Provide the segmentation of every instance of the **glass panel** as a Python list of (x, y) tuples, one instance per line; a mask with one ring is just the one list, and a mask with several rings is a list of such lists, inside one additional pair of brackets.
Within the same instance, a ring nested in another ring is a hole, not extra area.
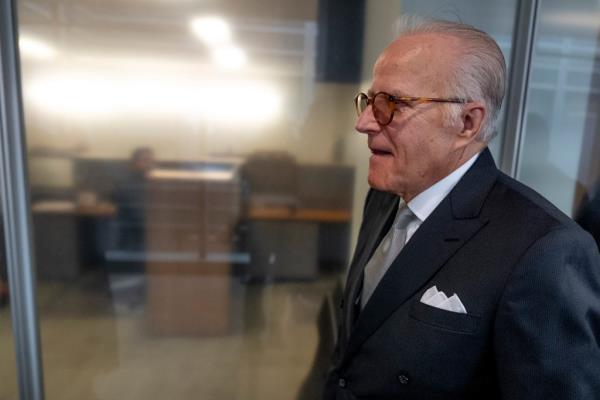
[[(35, 232), (41, 332), (47, 399), (189, 399), (278, 399), (319, 390), (308, 377), (318, 343), (318, 318), (348, 261), (354, 166), (342, 160), (342, 139), (353, 131), (353, 101), (360, 62), (353, 54), (357, 47), (340, 48), (342, 60), (320, 58), (319, 51), (329, 45), (316, 32), (329, 22), (318, 18), (318, 2), (233, 2), (201, 7), (195, 2), (138, 1), (20, 1), (20, 33), (34, 228)], [(359, 39), (362, 34), (362, 9), (356, 0), (349, 15), (334, 23), (349, 23), (346, 33)], [(338, 70), (331, 62), (341, 65), (347, 60), (355, 64)], [(321, 329), (328, 331), (331, 320), (324, 316)]]
[(18, 396), (15, 353), (11, 316), (11, 309), (9, 299), (9, 290), (7, 273), (4, 228), (4, 220), (2, 210), (0, 210), (0, 383), (0, 399), (16, 399)]
[[(48, 399), (165, 399), (254, 399), (317, 398), (331, 352), (340, 285), (361, 218), (369, 154), (364, 138), (354, 132), (353, 95), (369, 83), (371, 66), (388, 41), (396, 18), (411, 2), (346, 0), (211, 2), (113, 0), (109, 1), (25, 0), (20, 2), (20, 27), (23, 76), (45, 380)], [(493, 13), (466, 0), (456, 7), (470, 12), (468, 21), (486, 28), (494, 15), (494, 32), (508, 51), (515, 2), (503, 2)], [(412, 12), (430, 13), (414, 3)]]
[(558, 1), (543, 1), (540, 10), (540, 19), (533, 60), (533, 68), (528, 95), (526, 127), (522, 148), (518, 178), (538, 190), (567, 214), (574, 217), (600, 241), (600, 158), (600, 128), (598, 111), (600, 107), (600, 65), (598, 55), (600, 51), (600, 4), (595, 1), (580, 1), (568, 4)]

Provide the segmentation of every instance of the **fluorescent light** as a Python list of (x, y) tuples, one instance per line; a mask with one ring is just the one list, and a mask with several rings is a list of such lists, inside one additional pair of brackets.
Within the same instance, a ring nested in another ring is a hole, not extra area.
[(226, 82), (210, 84), (205, 86), (205, 94), (198, 99), (196, 111), (200, 112), (204, 119), (227, 125), (240, 123), (264, 123), (274, 120), (281, 111), (281, 95), (274, 89), (265, 83), (243, 82)]
[(230, 43), (232, 35), (230, 26), (223, 18), (214, 16), (208, 16), (206, 17), (202, 17), (194, 18), (191, 22), (192, 31), (205, 43), (209, 46), (217, 46)]
[(247, 63), (247, 58), (245, 52), (241, 49), (237, 47), (232, 46), (228, 46), (223, 48), (214, 50), (213, 57), (216, 63), (220, 66), (226, 69), (238, 69)]
[(160, 76), (120, 73), (112, 77), (101, 71), (83, 73), (76, 71), (39, 77), (25, 85), (26, 100), (38, 110), (71, 118), (103, 118), (119, 115), (134, 118), (141, 115), (146, 118), (187, 117), (210, 122), (217, 125), (244, 125), (270, 123), (280, 115), (282, 107), (281, 94), (267, 82), (243, 80), (228, 80), (204, 81), (180, 78), (165, 79)]
[(34, 38), (26, 36), (21, 36), (19, 40), (19, 46), (22, 57), (28, 57), (36, 59), (48, 59), (53, 58), (56, 54), (56, 50), (49, 45), (44, 42)]
[(25, 86), (27, 98), (36, 107), (48, 112), (58, 114), (68, 112), (69, 108), (73, 115), (84, 115), (89, 116), (100, 115), (104, 115), (110, 112), (113, 105), (110, 100), (114, 93), (111, 94), (111, 88), (110, 81), (96, 77), (91, 79), (87, 79), (83, 76), (68, 75), (64, 74), (37, 80), (32, 83)]
[(238, 69), (247, 63), (247, 59), (245, 52), (232, 44), (232, 30), (229, 23), (225, 19), (215, 16), (195, 17), (190, 23), (192, 31), (212, 50), (212, 57), (215, 63), (220, 67), (226, 69)]

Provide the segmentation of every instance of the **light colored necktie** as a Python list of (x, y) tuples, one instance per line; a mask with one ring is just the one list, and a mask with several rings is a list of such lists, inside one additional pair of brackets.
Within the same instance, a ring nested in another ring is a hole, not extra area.
[(390, 229), (377, 248), (368, 262), (364, 269), (363, 285), (360, 300), (361, 310), (363, 309), (377, 286), (389, 267), (401, 251), (405, 244), (407, 235), (407, 228), (410, 222), (416, 218), (412, 212), (403, 201), (398, 210), (394, 221)]

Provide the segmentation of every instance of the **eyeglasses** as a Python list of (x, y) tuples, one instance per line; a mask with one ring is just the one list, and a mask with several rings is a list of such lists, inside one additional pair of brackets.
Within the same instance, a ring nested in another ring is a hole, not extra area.
[(413, 105), (431, 102), (446, 103), (453, 103), (464, 104), (469, 101), (465, 99), (455, 98), (410, 97), (412, 96), (394, 96), (384, 92), (379, 92), (370, 98), (367, 94), (361, 92), (357, 94), (354, 100), (358, 117), (362, 114), (370, 104), (373, 108), (373, 114), (379, 125), (384, 126), (388, 125), (393, 119), (394, 113), (397, 109), (397, 105), (408, 107), (412, 107)]

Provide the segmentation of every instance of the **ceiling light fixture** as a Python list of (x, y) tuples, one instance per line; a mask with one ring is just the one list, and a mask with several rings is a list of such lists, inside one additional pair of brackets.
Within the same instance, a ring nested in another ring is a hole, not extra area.
[(214, 16), (208, 16), (195, 18), (190, 23), (192, 31), (194, 32), (196, 36), (209, 46), (213, 47), (230, 43), (232, 35), (230, 25), (223, 18)]
[(44, 59), (48, 59), (53, 58), (56, 54), (56, 50), (49, 45), (37, 39), (31, 37), (25, 36), (21, 36), (19, 40), (19, 46), (21, 55), (25, 58)]
[(228, 46), (217, 50), (216, 48), (213, 54), (213, 58), (218, 65), (226, 69), (238, 69), (245, 65), (247, 61), (246, 53), (241, 49), (237, 47), (233, 46)]

